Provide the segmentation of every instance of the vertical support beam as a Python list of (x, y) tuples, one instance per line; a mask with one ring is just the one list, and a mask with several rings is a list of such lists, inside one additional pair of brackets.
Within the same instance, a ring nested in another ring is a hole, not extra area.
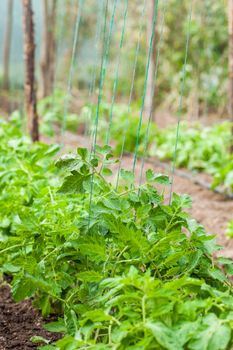
[(24, 41), (24, 50), (25, 72), (24, 90), (25, 94), (25, 108), (27, 119), (27, 130), (31, 137), (33, 141), (39, 141), (38, 113), (37, 115), (37, 104), (35, 84), (35, 51), (34, 30), (33, 13), (32, 8), (32, 4), (31, 0), (22, 0), (23, 12), (23, 19)]
[(12, 35), (12, 31), (13, 11), (13, 0), (8, 0), (7, 3), (7, 12), (6, 27), (4, 39), (3, 58), (3, 88), (7, 90), (9, 89), (9, 75), (10, 59), (11, 43)]
[[(229, 110), (231, 122), (233, 123), (233, 0), (228, 0), (228, 26), (229, 42), (229, 46), (228, 50), (229, 54)], [(232, 128), (232, 137), (231, 148), (230, 150), (232, 154), (233, 152), (233, 125)]]

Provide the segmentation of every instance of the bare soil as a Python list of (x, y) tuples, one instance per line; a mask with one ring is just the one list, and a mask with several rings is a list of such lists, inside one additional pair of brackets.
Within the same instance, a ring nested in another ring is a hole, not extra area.
[(42, 328), (43, 322), (42, 318), (32, 305), (30, 300), (23, 301), (19, 303), (14, 303), (11, 296), (9, 287), (6, 285), (2, 285), (0, 288), (0, 350), (28, 350), (37, 349), (38, 345), (44, 345), (42, 344), (36, 344), (31, 342), (30, 339), (33, 336), (40, 336), (51, 341), (57, 340), (60, 336), (59, 334), (55, 334), (48, 332)]

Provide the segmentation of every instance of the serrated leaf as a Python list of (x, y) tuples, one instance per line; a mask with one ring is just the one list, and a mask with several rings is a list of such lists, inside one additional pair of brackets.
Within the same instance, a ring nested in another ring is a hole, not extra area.
[(173, 202), (172, 200), (173, 205), (181, 208), (191, 208), (192, 206), (192, 200), (190, 196), (186, 194), (182, 195), (178, 195), (175, 193), (173, 193)]
[(109, 145), (105, 145), (101, 147), (102, 146), (96, 145), (96, 152), (101, 153), (99, 154), (105, 155), (109, 153), (111, 153), (112, 149)]
[(122, 169), (121, 170), (120, 174), (121, 176), (121, 177), (129, 183), (133, 183), (135, 180), (135, 176), (133, 172), (131, 171), (126, 170)]
[(93, 270), (88, 270), (90, 271), (85, 271), (78, 273), (78, 279), (84, 282), (98, 282), (102, 279), (102, 275), (99, 273)]
[(161, 184), (168, 185), (170, 183), (169, 178), (168, 176), (161, 174), (157, 174), (152, 171), (154, 170), (148, 169), (146, 172), (146, 180), (149, 182), (155, 182)]
[(91, 175), (83, 175), (78, 172), (74, 171), (72, 175), (70, 175), (65, 178), (63, 183), (59, 190), (60, 193), (83, 193), (85, 192), (84, 185), (83, 187), (85, 181), (90, 180)]
[(208, 272), (209, 275), (213, 278), (222, 282), (226, 280), (226, 276), (224, 274), (220, 269), (214, 268), (213, 269), (209, 269)]

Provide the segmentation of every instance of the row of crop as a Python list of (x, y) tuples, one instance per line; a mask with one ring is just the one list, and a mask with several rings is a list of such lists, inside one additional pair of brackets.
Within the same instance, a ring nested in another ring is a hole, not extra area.
[[(118, 156), (122, 151), (130, 153), (135, 153), (136, 143), (138, 143), (138, 155), (146, 157), (156, 157), (164, 161), (175, 161), (175, 166), (179, 168), (186, 168), (197, 173), (203, 172), (211, 175), (212, 179), (211, 187), (214, 191), (219, 185), (221, 192), (232, 195), (233, 191), (233, 156), (230, 152), (232, 140), (232, 124), (229, 122), (218, 123), (212, 126), (205, 126), (197, 122), (192, 124), (181, 121), (177, 135), (177, 124), (166, 128), (158, 128), (155, 123), (151, 122), (148, 129), (148, 122), (142, 121), (139, 136), (138, 131), (140, 117), (140, 113), (130, 111), (126, 105), (115, 105), (112, 110), (113, 120), (110, 131), (110, 138), (114, 145), (114, 154)], [(101, 104), (100, 111), (101, 118), (99, 124), (98, 137), (100, 142), (105, 142), (106, 138), (106, 132), (109, 126), (109, 116), (111, 113), (111, 105), (107, 104)], [(84, 107), (81, 120), (90, 121), (90, 116), (95, 116), (95, 108)], [(228, 224), (227, 234), (231, 237), (233, 236), (233, 221)], [(177, 142), (176, 154), (174, 148)]]
[(78, 149), (77, 153), (61, 157), (54, 166), (53, 158), (58, 147), (32, 143), (19, 132), (19, 126), (16, 119), (12, 124), (1, 122), (0, 127), (1, 142), (0, 147), (0, 207), (0, 272), (12, 276), (12, 292), (16, 301), (30, 297), (45, 317), (54, 312), (61, 317), (58, 322), (46, 325), (47, 330), (64, 332), (63, 338), (52, 345), (44, 338), (45, 345), (39, 348), (44, 350), (109, 349), (168, 349), (217, 350), (226, 349), (233, 341), (233, 295), (227, 275), (233, 273), (232, 261), (222, 258), (214, 261), (212, 255), (218, 248), (215, 244), (213, 236), (208, 236), (202, 227), (183, 210), (191, 205), (190, 197), (174, 195), (171, 206), (164, 205), (162, 196), (153, 184), (168, 184), (168, 178), (148, 170), (146, 174), (147, 183), (139, 189), (134, 186), (133, 173), (121, 171), (121, 184), (118, 191), (104, 178), (104, 174), (111, 174), (110, 166), (114, 161), (109, 146), (97, 147), (95, 156), (89, 155), (86, 149)]
[[(134, 108), (129, 109), (127, 105), (121, 104), (112, 105), (107, 103), (101, 103), (99, 111), (98, 139), (100, 143), (104, 144), (107, 138), (107, 133), (109, 132), (110, 143), (114, 145), (114, 153), (117, 157), (122, 152), (134, 153), (136, 144), (138, 142), (138, 155), (157, 157), (161, 160), (172, 161), (176, 159), (175, 163), (176, 167), (183, 167), (195, 172), (204, 172), (211, 175), (213, 179), (211, 186), (213, 190), (220, 185), (222, 191), (228, 194), (232, 194), (233, 190), (233, 156), (229, 152), (232, 138), (231, 123), (227, 122), (208, 127), (199, 123), (191, 124), (181, 122), (180, 127), (176, 155), (174, 155), (177, 133), (176, 125), (162, 129), (158, 128), (155, 123), (150, 123), (149, 130), (147, 122), (142, 121), (139, 135), (138, 130), (140, 113)], [(65, 116), (66, 121), (64, 124), (64, 111), (63, 102), (66, 97), (63, 91), (57, 90), (53, 96), (46, 98), (39, 103), (39, 112), (42, 117), (41, 124), (41, 132), (50, 135), (58, 131), (53, 128), (55, 124), (62, 129), (64, 125), (72, 132), (85, 131), (88, 136), (92, 135), (95, 129), (96, 106), (92, 105), (88, 105), (83, 108), (80, 115), (69, 113)], [(230, 223), (227, 232), (228, 235), (233, 236), (232, 223)]]
[[(195, 172), (204, 172), (211, 175), (213, 179), (211, 186), (213, 190), (219, 185), (226, 194), (232, 194), (233, 190), (233, 157), (229, 152), (232, 136), (231, 123), (227, 122), (208, 127), (198, 123), (191, 125), (181, 121), (178, 140), (175, 163), (176, 167), (183, 167)], [(142, 121), (140, 132), (137, 139), (140, 112), (136, 112), (136, 108), (129, 109), (127, 105), (121, 104), (112, 105), (107, 103), (101, 103), (99, 112), (100, 116), (98, 130), (98, 138), (100, 143), (104, 144), (109, 129), (110, 142), (114, 144), (114, 153), (117, 157), (122, 152), (134, 153), (136, 142), (138, 142), (138, 156), (150, 156), (159, 158), (160, 160), (173, 161), (177, 134), (176, 125), (162, 129), (158, 128), (155, 123), (150, 123), (149, 128), (147, 122)], [(46, 98), (39, 103), (39, 112), (42, 117), (41, 132), (50, 135), (56, 131), (53, 128), (55, 122), (58, 127), (62, 128), (64, 116), (64, 110), (62, 101), (67, 98), (63, 91), (57, 90), (53, 96)], [(86, 130), (86, 135), (91, 135), (95, 129), (94, 122), (96, 114), (96, 106), (92, 105), (87, 105), (82, 110), (80, 115), (69, 113), (66, 116), (66, 126), (70, 131), (75, 132), (79, 129)], [(230, 237), (233, 235), (233, 220), (228, 226), (227, 233)], [(112, 120), (111, 127), (109, 127), (110, 118)]]

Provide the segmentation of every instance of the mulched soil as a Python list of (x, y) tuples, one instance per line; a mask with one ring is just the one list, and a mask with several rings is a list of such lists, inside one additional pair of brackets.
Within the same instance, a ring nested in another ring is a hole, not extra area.
[(30, 300), (28, 300), (18, 303), (14, 303), (11, 297), (10, 290), (7, 285), (2, 285), (0, 288), (0, 350), (26, 350), (37, 349), (38, 344), (33, 344), (30, 340), (31, 337), (36, 335), (44, 337), (46, 339), (53, 341), (57, 340), (60, 336), (59, 334), (53, 334), (44, 330), (42, 327), (43, 322), (42, 318), (39, 314), (33, 307)]

